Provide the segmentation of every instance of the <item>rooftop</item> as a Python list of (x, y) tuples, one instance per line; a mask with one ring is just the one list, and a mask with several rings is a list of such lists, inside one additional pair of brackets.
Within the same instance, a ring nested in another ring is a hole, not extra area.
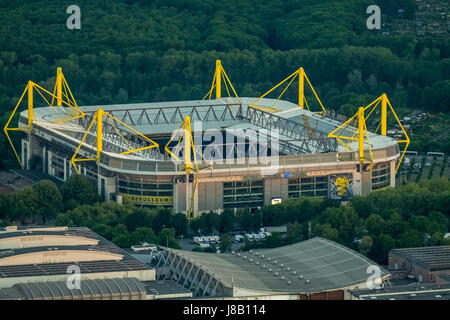
[(391, 253), (400, 256), (412, 263), (418, 264), (431, 271), (450, 270), (450, 245), (445, 246), (438, 246), (426, 247), (408, 248), (394, 249), (389, 252)]
[[(169, 135), (178, 128), (185, 116), (190, 116), (194, 131), (204, 131), (208, 129), (266, 129), (271, 130), (278, 129), (280, 142), (284, 141), (296, 147), (299, 153), (306, 154), (311, 154), (327, 152), (344, 152), (348, 150), (337, 144), (333, 138), (328, 138), (328, 134), (343, 122), (300, 108), (296, 104), (286, 101), (263, 98), (258, 101), (256, 108), (248, 107), (256, 98), (248, 97), (242, 97), (238, 99), (234, 98), (224, 98), (215, 100), (162, 102), (97, 106), (80, 106), (81, 110), (87, 114), (84, 118), (57, 124), (52, 122), (60, 119), (51, 107), (42, 107), (33, 109), (37, 124), (59, 134), (79, 141), (87, 128), (94, 112), (101, 108), (118, 119), (146, 136), (154, 136)], [(397, 144), (396, 140), (385, 136), (369, 133), (369, 138), (373, 149), (386, 148)], [(111, 139), (110, 144), (110, 150), (116, 150), (123, 148)], [(352, 136), (352, 126), (340, 134)], [(143, 154), (140, 156), (157, 158), (161, 156)], [(21, 114), (25, 119), (28, 115), (28, 111), (24, 110)], [(197, 120), (201, 120), (201, 126), (195, 124)], [(123, 157), (136, 158), (136, 154)], [(105, 153), (109, 150), (105, 143)], [(304, 141), (310, 141), (306, 146)], [(146, 143), (143, 139), (140, 143)]]
[(79, 250), (83, 252), (94, 253), (101, 253), (97, 259), (93, 253), (89, 261), (71, 261), (70, 257), (65, 259), (66, 261), (59, 263), (40, 263), (38, 262), (33, 264), (25, 263), (24, 264), (11, 262), (6, 265), (0, 266), (0, 279), (14, 277), (40, 276), (57, 275), (66, 274), (67, 268), (71, 265), (78, 265), (82, 274), (89, 273), (123, 271), (146, 270), (151, 269), (149, 267), (128, 253), (89, 229), (84, 227), (76, 228), (67, 228), (66, 232), (58, 228), (54, 229), (50, 228), (27, 228), (27, 233), (17, 232), (6, 232), (6, 228), (0, 231), (0, 240), (26, 235), (27, 236), (33, 235), (39, 237), (56, 235), (89, 239), (98, 240), (98, 244), (90, 246), (70, 245), (56, 245), (24, 248), (12, 249), (0, 249), (0, 260), (5, 259), (11, 260), (12, 257), (26, 261), (26, 257), (30, 257), (29, 254), (37, 253), (43, 256), (55, 251), (70, 252), (72, 250)]
[(356, 298), (364, 300), (392, 300), (390, 299), (399, 300), (450, 300), (450, 283), (438, 284), (425, 284), (416, 282), (406, 285), (402, 285), (382, 288), (377, 290), (354, 290), (350, 292)]
[[(211, 274), (226, 287), (242, 288), (251, 291), (266, 292), (318, 292), (337, 289), (359, 285), (365, 285), (368, 276), (367, 268), (376, 263), (348, 248), (334, 242), (319, 237), (274, 249), (256, 250), (233, 254), (215, 254), (191, 252), (169, 249), (169, 251), (192, 262), (202, 269)], [(382, 278), (390, 273), (380, 267)]]

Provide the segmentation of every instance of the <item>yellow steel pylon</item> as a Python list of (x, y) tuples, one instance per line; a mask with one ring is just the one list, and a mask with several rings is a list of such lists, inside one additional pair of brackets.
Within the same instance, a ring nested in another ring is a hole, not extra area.
[[(197, 213), (194, 205), (195, 197), (195, 193), (197, 189), (198, 181), (198, 175), (201, 171), (212, 168), (212, 165), (205, 159), (200, 151), (195, 147), (191, 129), (190, 117), (186, 116), (184, 120), (177, 130), (172, 135), (165, 147), (165, 151), (174, 159), (177, 161), (181, 161), (178, 156), (182, 138), (184, 141), (184, 158), (186, 178), (186, 213), (187, 219), (192, 219), (192, 215)], [(188, 190), (189, 184), (189, 178), (191, 171), (194, 175), (192, 193), (189, 202), (189, 194)], [(199, 169), (197, 158), (197, 154), (207, 163), (206, 167)], [(169, 146), (179, 134), (179, 138), (177, 144), (171, 148), (175, 148), (173, 153)]]
[[(366, 118), (366, 121), (369, 117), (380, 104), (381, 106), (381, 120), (380, 124), (381, 128), (381, 135), (386, 136), (387, 134), (387, 115), (388, 111), (387, 107), (388, 105), (390, 109), (401, 129), (405, 137), (406, 138), (397, 140), (398, 143), (405, 143), (405, 146), (399, 161), (396, 167), (396, 173), (402, 162), (407, 149), (410, 143), (410, 139), (405, 130), (394, 110), (390, 102), (385, 93), (384, 92), (381, 96), (376, 99), (366, 107), (364, 109), (366, 110), (371, 108)], [(378, 128), (374, 131), (377, 132)]]
[[(55, 121), (54, 123), (62, 122), (84, 117), (85, 114), (79, 109), (64, 77), (61, 68), (58, 68), (55, 86), (53, 94), (32, 81), (29, 81), (5, 126), (3, 130), (22, 169), (24, 166), (14, 146), (8, 133), (10, 131), (22, 131), (27, 133), (31, 132), (33, 124), (36, 120), (34, 116), (34, 92), (37, 92), (47, 104), (49, 106), (57, 113), (61, 114), (61, 109), (55, 109), (53, 106), (56, 98), (57, 106), (61, 107), (64, 105), (69, 108), (65, 108), (63, 109), (74, 110), (75, 114), (70, 115), (70, 118), (62, 119)], [(25, 95), (27, 93), (28, 122), (26, 127), (9, 127), (10, 123), (17, 111)], [(46, 98), (45, 94), (53, 99), (51, 100)], [(65, 98), (63, 100), (63, 93)]]
[(206, 100), (207, 96), (210, 101), (212, 96), (213, 91), (215, 91), (215, 98), (218, 99), (222, 98), (222, 79), (227, 91), (228, 97), (232, 97), (231, 96), (228, 85), (229, 85), (234, 95), (240, 103), (240, 100), (235, 90), (224, 69), (222, 65), (220, 60), (216, 60), (216, 66), (211, 87), (207, 94), (204, 96), (202, 100)]
[[(346, 145), (347, 149), (351, 150), (350, 145), (351, 141), (357, 141), (358, 145), (358, 153), (359, 161), (361, 165), (367, 160), (371, 163), (373, 162), (373, 156), (369, 139), (368, 132), (365, 120), (364, 107), (360, 107), (357, 113), (341, 125), (334, 130), (328, 134), (328, 137), (334, 137), (343, 144), (342, 140), (351, 140)], [(364, 145), (366, 141), (368, 144), (370, 158), (365, 160), (364, 153)], [(357, 120), (357, 127), (352, 129), (350, 123), (351, 125), (352, 120)], [(351, 136), (343, 135), (346, 130), (350, 130), (352, 134)]]
[[(298, 106), (303, 110), (305, 105), (310, 112), (309, 106), (306, 100), (304, 88), (305, 80), (311, 89), (322, 110), (317, 113), (325, 114), (326, 110), (323, 105), (314, 88), (308, 78), (302, 66), (300, 68), (272, 88), (261, 96), (250, 103), (249, 106), (256, 109), (260, 109), (266, 111), (270, 111), (275, 112), (280, 111), (274, 107), (276, 104), (284, 94), (292, 83), (298, 76)], [(256, 103), (260, 100), (265, 97), (280, 86), (287, 81), (289, 81), (286, 86), (281, 93), (274, 102), (271, 107), (256, 106)]]
[[(139, 132), (103, 110), (104, 109), (98, 109), (93, 118), (81, 140), (74, 154), (71, 159), (72, 164), (77, 173), (80, 173), (76, 165), (76, 162), (89, 161), (93, 161), (100, 162), (101, 154), (103, 151), (103, 120), (107, 121), (112, 126), (115, 131), (129, 147), (129, 150), (119, 153), (122, 155), (133, 153), (152, 148), (159, 147), (159, 145), (155, 142)], [(96, 142), (96, 156), (92, 158), (77, 158), (77, 155), (81, 147), (95, 122), (97, 123)], [(125, 138), (115, 126), (113, 122), (108, 120), (111, 119), (127, 128), (137, 135), (151, 143), (151, 145), (145, 147), (137, 148), (133, 148)]]

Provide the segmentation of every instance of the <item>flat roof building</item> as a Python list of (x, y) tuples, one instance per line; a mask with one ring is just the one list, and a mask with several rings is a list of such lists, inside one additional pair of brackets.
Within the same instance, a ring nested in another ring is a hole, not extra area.
[[(22, 227), (11, 226), (0, 229), (0, 299), (23, 300), (53, 300), (108, 299), (136, 300), (191, 297), (192, 293), (170, 280), (163, 281), (155, 279), (155, 270), (151, 267), (89, 229), (84, 227)], [(66, 283), (76, 268), (80, 271), (80, 288), (71, 289)]]
[(412, 277), (420, 282), (429, 283), (442, 283), (446, 281), (441, 276), (446, 275), (450, 275), (450, 245), (444, 246), (421, 247), (413, 248), (392, 249), (389, 253), (388, 260), (389, 268), (392, 272), (395, 278), (401, 278)]
[[(193, 293), (194, 297), (223, 298), (246, 298), (250, 297), (296, 299), (341, 299), (348, 298), (348, 289), (365, 288), (369, 276), (368, 267), (377, 266), (375, 262), (348, 248), (334, 242), (320, 238), (314, 238), (305, 241), (273, 249), (261, 249), (231, 254), (218, 254), (191, 252), (171, 249), (167, 249), (164, 257), (156, 267), (158, 279), (174, 279)], [(378, 266), (380, 271), (379, 278), (380, 283), (389, 277), (389, 272)]]

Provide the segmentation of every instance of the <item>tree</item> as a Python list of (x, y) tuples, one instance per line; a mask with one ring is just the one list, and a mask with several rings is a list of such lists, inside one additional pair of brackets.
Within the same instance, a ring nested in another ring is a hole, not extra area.
[(225, 253), (231, 250), (232, 244), (232, 237), (229, 233), (225, 233), (220, 235), (220, 243), (219, 247), (221, 252), (224, 253)]
[(373, 238), (373, 243), (372, 248), (369, 254), (369, 257), (381, 264), (386, 264), (389, 251), (393, 248), (394, 248), (394, 240), (390, 235), (384, 234), (379, 235)]
[(302, 238), (302, 228), (300, 224), (297, 221), (292, 224), (288, 225), (287, 230), (287, 238), (289, 241), (290, 242), (296, 242), (301, 240)]
[(100, 200), (97, 192), (97, 188), (95, 184), (85, 176), (80, 175), (76, 174), (71, 176), (66, 180), (61, 188), (61, 192), (66, 209), (72, 209), (79, 205), (86, 204), (92, 204)]
[(339, 237), (339, 231), (328, 224), (322, 227), (321, 237), (325, 238), (326, 239), (334, 241), (338, 241)]
[(360, 249), (362, 254), (367, 255), (370, 251), (372, 247), (373, 243), (373, 238), (367, 235), (361, 239), (361, 244)]
[(233, 231), (234, 225), (234, 214), (233, 212), (229, 210), (225, 210), (220, 216), (220, 232), (225, 233)]
[(39, 207), (38, 214), (42, 217), (44, 225), (47, 219), (55, 217), (57, 213), (61, 210), (62, 206), (62, 196), (60, 191), (56, 184), (49, 180), (42, 180), (32, 186), (37, 196), (37, 200)]
[(185, 214), (181, 213), (178, 213), (174, 215), (172, 219), (172, 225), (174, 228), (177, 236), (178, 235), (185, 235), (187, 234), (188, 222)]
[(157, 239), (157, 243), (160, 245), (165, 246), (163, 247), (168, 246), (169, 248), (180, 249), (180, 247), (177, 241), (175, 236), (175, 232), (174, 228), (165, 228), (161, 230), (161, 231), (158, 235)]
[(12, 201), (13, 195), (8, 194), (1, 192), (0, 193), (0, 217), (3, 221), (10, 220), (13, 218), (13, 208)]
[(24, 224), (28, 221), (33, 220), (40, 212), (39, 201), (38, 196), (34, 189), (30, 185), (15, 192), (13, 196), (11, 211), (12, 211), (12, 219), (17, 220)]
[(382, 233), (385, 228), (385, 223), (384, 219), (380, 216), (376, 214), (372, 214), (366, 219), (365, 224), (366, 222), (366, 227), (370, 234), (375, 235), (380, 235), (380, 233)]
[(157, 239), (152, 229), (147, 227), (137, 227), (134, 232), (131, 233), (131, 241), (135, 244), (140, 244), (144, 242), (150, 243), (154, 243)]
[(283, 241), (281, 237), (281, 234), (277, 232), (273, 232), (271, 235), (265, 238), (264, 243), (267, 248), (273, 248), (281, 246), (283, 243)]
[(149, 210), (144, 208), (135, 208), (131, 214), (127, 215), (124, 222), (127, 227), (128, 230), (132, 232), (133, 231), (137, 228), (140, 227), (152, 227), (152, 215), (151, 215)]
[(153, 226), (153, 230), (157, 233), (159, 233), (163, 228), (171, 226), (172, 220), (172, 213), (171, 209), (165, 208), (158, 208), (152, 224)]

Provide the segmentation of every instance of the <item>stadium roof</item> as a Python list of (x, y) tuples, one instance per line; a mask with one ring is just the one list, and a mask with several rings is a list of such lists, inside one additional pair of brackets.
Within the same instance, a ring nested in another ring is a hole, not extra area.
[[(210, 274), (227, 288), (240, 288), (248, 291), (266, 293), (296, 293), (319, 292), (340, 289), (365, 284), (368, 278), (367, 268), (376, 263), (348, 248), (334, 242), (317, 237), (309, 240), (273, 249), (255, 250), (234, 254), (216, 254), (191, 252), (168, 249), (172, 253), (190, 261)], [(380, 266), (381, 278), (390, 274)]]
[(389, 252), (400, 256), (414, 264), (418, 264), (427, 269), (431, 271), (450, 270), (450, 245), (445, 246), (422, 247), (412, 248), (407, 248), (393, 249)]
[[(256, 107), (263, 108), (259, 110), (247, 107), (256, 99), (249, 97), (242, 97), (238, 99), (234, 98), (226, 98), (211, 100), (202, 100), (163, 102), (94, 106), (81, 106), (80, 109), (87, 114), (83, 123), (83, 127), (80, 127), (79, 120), (75, 120), (59, 124), (51, 123), (61, 118), (49, 107), (34, 108), (34, 115), (38, 124), (52, 130), (57, 130), (62, 134), (69, 135), (79, 140), (90, 120), (90, 115), (101, 108), (146, 136), (170, 134), (179, 127), (185, 117), (190, 116), (193, 123), (193, 130), (198, 130), (195, 126), (195, 120), (201, 120), (202, 131), (213, 128), (219, 129), (230, 128), (266, 128), (265, 124), (270, 116), (276, 117), (269, 122), (275, 126), (280, 123), (278, 119), (291, 122), (288, 125), (284, 124), (280, 131), (280, 140), (292, 140), (295, 144), (297, 139), (325, 139), (328, 134), (343, 122), (300, 108), (292, 102), (265, 98), (259, 100)], [(369, 133), (369, 138), (373, 149), (385, 148), (397, 144), (396, 140), (386, 136)], [(284, 128), (292, 128), (294, 124), (298, 125), (303, 136), (298, 138), (296, 134), (283, 134)], [(311, 153), (328, 152), (326, 147), (316, 148), (312, 147), (312, 151), (302, 153)], [(352, 136), (351, 126), (341, 135)], [(258, 113), (249, 118), (248, 109)], [(21, 116), (27, 117), (28, 110), (21, 111)], [(340, 152), (347, 151), (340, 145), (336, 146)], [(269, 109), (275, 106), (276, 110)]]

